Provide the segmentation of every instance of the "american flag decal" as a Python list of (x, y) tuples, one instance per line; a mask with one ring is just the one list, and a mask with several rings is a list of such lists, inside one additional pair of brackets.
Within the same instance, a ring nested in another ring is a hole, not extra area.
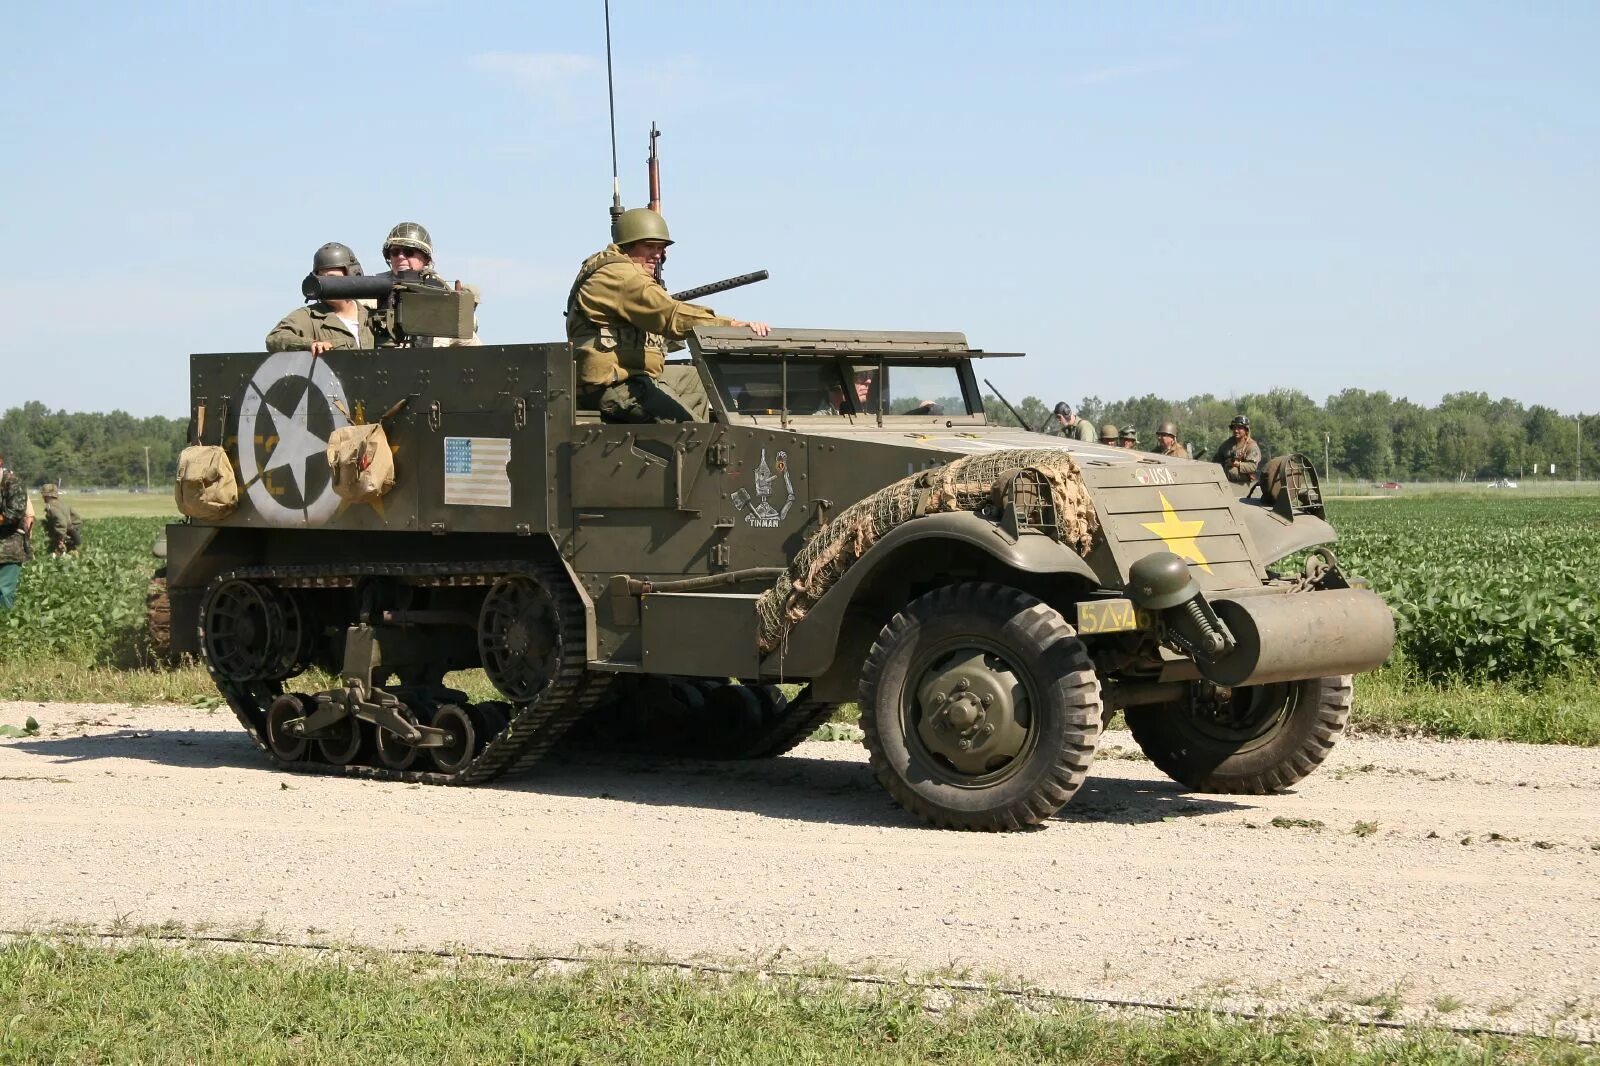
[(446, 437), (444, 441), (444, 504), (450, 505), (511, 507), (511, 486), (507, 467), (510, 457), (511, 442), (509, 438)]

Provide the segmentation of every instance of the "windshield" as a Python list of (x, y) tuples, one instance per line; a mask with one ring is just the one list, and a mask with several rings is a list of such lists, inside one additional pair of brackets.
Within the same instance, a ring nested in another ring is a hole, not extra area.
[(714, 376), (730, 414), (782, 415), (787, 393), (787, 416), (877, 416), (880, 402), (885, 416), (966, 416), (975, 413), (967, 401), (956, 363), (907, 362), (857, 363), (845, 360), (792, 359), (739, 362), (716, 360), (711, 363)]

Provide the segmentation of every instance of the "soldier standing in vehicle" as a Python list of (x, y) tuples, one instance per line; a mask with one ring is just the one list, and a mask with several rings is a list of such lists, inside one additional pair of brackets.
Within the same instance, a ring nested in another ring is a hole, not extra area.
[(1157, 445), (1155, 454), (1171, 457), (1190, 458), (1187, 448), (1177, 441), (1177, 428), (1174, 422), (1164, 421), (1159, 425), (1156, 435)]
[(8, 610), (15, 604), (22, 566), (29, 558), (27, 519), (29, 504), (27, 491), (15, 473), (7, 467), (4, 457), (0, 457), (0, 609)]
[(1138, 450), (1138, 439), (1135, 427), (1130, 424), (1121, 428), (1118, 438), (1118, 443), (1123, 449), (1132, 450)]
[(668, 349), (679, 348), (690, 331), (700, 326), (744, 326), (763, 338), (770, 330), (765, 322), (747, 322), (720, 316), (708, 308), (672, 299), (654, 275), (672, 240), (663, 217), (646, 207), (622, 212), (614, 227), (615, 241), (583, 262), (570, 292), (566, 310), (567, 334), (577, 357), (579, 407), (598, 409), (606, 422), (661, 423), (693, 421), (681, 401), (659, 383)]
[[(316, 356), (333, 349), (369, 349), (377, 347), (369, 310), (352, 300), (318, 301), (290, 312), (266, 336), (266, 350), (270, 352), (308, 350)], [(362, 268), (353, 251), (343, 243), (332, 242), (322, 245), (313, 255), (312, 273), (317, 276), (361, 276)]]
[(1106, 446), (1113, 447), (1118, 446), (1119, 431), (1117, 426), (1113, 423), (1108, 422), (1102, 425), (1100, 429), (1099, 443)]
[(81, 518), (74, 509), (60, 499), (60, 492), (57, 484), (49, 483), (43, 487), (42, 494), (45, 504), (44, 523), (48, 546), (52, 556), (60, 556), (76, 550), (81, 546)]
[(1052, 434), (1087, 442), (1092, 442), (1096, 439), (1094, 427), (1079, 415), (1066, 402), (1058, 402), (1053, 409), (1053, 417), (1055, 424), (1050, 430)]
[[(416, 222), (402, 222), (392, 227), (383, 245), (383, 256), (390, 269), (377, 276), (388, 277), (410, 272), (420, 274), (425, 283), (447, 291), (453, 288), (435, 269), (433, 263), (434, 250), (431, 236), (426, 228)], [(482, 343), (477, 334), (476, 309), (474, 312), (474, 334), (468, 339), (437, 337), (410, 337), (412, 345), (422, 347), (478, 346)], [(475, 309), (477, 305), (479, 293), (475, 286), (467, 285), (461, 287), (472, 294)]]
[(1232, 439), (1223, 442), (1212, 460), (1222, 466), (1229, 480), (1239, 484), (1250, 484), (1255, 478), (1263, 456), (1259, 446), (1250, 436), (1250, 421), (1246, 415), (1238, 414), (1229, 422)]

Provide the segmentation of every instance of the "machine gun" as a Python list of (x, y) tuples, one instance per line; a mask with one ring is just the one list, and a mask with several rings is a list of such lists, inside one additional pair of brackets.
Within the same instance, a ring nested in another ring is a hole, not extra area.
[(676, 292), (671, 294), (671, 298), (678, 301), (693, 301), (701, 298), (759, 282), (767, 279), (770, 275), (766, 269), (756, 271)]
[(414, 271), (369, 276), (308, 275), (302, 284), (302, 295), (308, 300), (375, 300), (374, 328), (388, 344), (405, 345), (414, 337), (433, 337), (469, 339), (474, 335), (475, 296), (472, 292), (460, 289), (452, 290), (439, 280)]

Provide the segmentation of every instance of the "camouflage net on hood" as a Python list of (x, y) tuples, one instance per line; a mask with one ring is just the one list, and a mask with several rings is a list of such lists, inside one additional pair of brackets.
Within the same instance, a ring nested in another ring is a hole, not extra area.
[(976, 511), (990, 503), (997, 485), (1007, 473), (1020, 470), (1032, 472), (1049, 487), (1059, 541), (1082, 554), (1089, 552), (1098, 524), (1092, 500), (1082, 481), (1081, 471), (1068, 451), (1049, 449), (1024, 449), (963, 457), (900, 480), (850, 506), (810, 538), (775, 585), (756, 603), (760, 622), (759, 647), (763, 654), (773, 651), (830, 587), (885, 534), (905, 522), (939, 512)]

